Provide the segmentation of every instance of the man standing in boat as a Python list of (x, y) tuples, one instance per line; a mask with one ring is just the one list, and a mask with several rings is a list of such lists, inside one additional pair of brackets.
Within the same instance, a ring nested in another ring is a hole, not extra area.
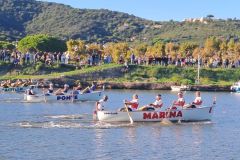
[(130, 101), (126, 100), (124, 100), (124, 104), (127, 105), (130, 111), (136, 111), (138, 108), (139, 104), (138, 99), (138, 95), (136, 94), (134, 94), (132, 98), (134, 98)]
[(97, 102), (96, 103), (96, 111), (100, 111), (104, 110), (105, 105), (108, 99), (108, 96), (104, 95), (106, 96), (103, 96), (103, 98)]

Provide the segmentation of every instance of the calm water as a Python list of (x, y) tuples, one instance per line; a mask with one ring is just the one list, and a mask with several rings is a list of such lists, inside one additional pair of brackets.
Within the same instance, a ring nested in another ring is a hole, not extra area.
[[(22, 95), (16, 94), (0, 95), (0, 160), (39, 160), (45, 159), (52, 160), (60, 160), (65, 159), (69, 160), (88, 159), (159, 159), (183, 159), (196, 160), (200, 159), (211, 160), (221, 159), (225, 160), (234, 159), (240, 159), (240, 125), (239, 121), (240, 109), (240, 94), (222, 93), (214, 93), (202, 92), (202, 96), (206, 105), (210, 105), (214, 96), (217, 96), (217, 105), (212, 122), (184, 123), (164, 126), (159, 123), (136, 123), (133, 125), (126, 123), (120, 123), (116, 124), (93, 122), (91, 114), (95, 104), (91, 102), (73, 103), (45, 103), (26, 103), (22, 102)], [(109, 98), (108, 108), (116, 109), (121, 106), (123, 99), (129, 99), (133, 93), (138, 93), (142, 104), (149, 103), (153, 101), (155, 94), (161, 93), (165, 104), (170, 104), (176, 97), (176, 93), (165, 91), (145, 91), (123, 90), (105, 91)], [(186, 92), (185, 97), (186, 101), (191, 101), (194, 97), (193, 92)]]

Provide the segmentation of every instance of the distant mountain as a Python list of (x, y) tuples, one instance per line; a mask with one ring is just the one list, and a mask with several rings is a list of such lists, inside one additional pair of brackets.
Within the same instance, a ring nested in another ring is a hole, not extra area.
[(45, 33), (65, 39), (77, 39), (79, 38), (91, 42), (127, 41), (132, 41), (136, 42), (138, 41), (153, 42), (158, 40), (173, 41), (177, 42), (180, 41), (186, 41), (190, 40), (199, 42), (203, 42), (204, 39), (209, 36), (219, 36), (225, 38), (232, 36), (240, 36), (240, 20), (208, 20), (207, 24), (199, 22), (177, 22), (173, 21), (165, 22), (155, 22), (124, 13), (100, 9), (102, 10), (82, 9), (76, 9), (69, 6), (55, 3), (43, 2), (32, 0), (0, 0), (0, 40), (18, 40), (29, 34)]

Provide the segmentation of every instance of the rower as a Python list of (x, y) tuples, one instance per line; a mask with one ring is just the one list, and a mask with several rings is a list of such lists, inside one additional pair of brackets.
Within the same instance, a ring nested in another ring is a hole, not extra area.
[(108, 96), (104, 95), (106, 96), (103, 96), (103, 98), (97, 102), (96, 103), (96, 111), (103, 111), (106, 103), (108, 99)]
[(198, 91), (195, 93), (195, 97), (196, 96), (194, 101), (191, 103), (194, 105), (201, 105), (202, 103), (201, 94), (200, 96), (200, 91)]
[(29, 95), (35, 95), (34, 90), (33, 92), (34, 86), (30, 86), (30, 88), (26, 90), (26, 94)]
[(62, 89), (58, 89), (55, 93), (55, 95), (63, 95), (67, 93), (69, 89), (69, 85), (68, 84), (64, 84), (64, 88)]
[(156, 110), (157, 108), (157, 110), (162, 109), (160, 108), (164, 105), (163, 104), (161, 97), (161, 94), (158, 94), (156, 97), (156, 98), (155, 102), (147, 105), (148, 106), (144, 106), (140, 108), (139, 109), (139, 110), (144, 111)]
[(21, 87), (21, 86), (23, 83), (21, 79), (19, 79), (15, 82), (16, 86), (17, 87)]
[(96, 91), (96, 86), (94, 82), (93, 81), (91, 87), (89, 87), (89, 86), (82, 91), (82, 93), (90, 93), (94, 91), (95, 89)]
[(54, 89), (53, 86), (55, 86), (51, 83), (50, 82), (49, 87), (47, 91), (46, 95), (50, 95), (53, 94)]
[(173, 102), (173, 106), (172, 109), (177, 109), (177, 107), (183, 107), (185, 103), (185, 101), (183, 97), (183, 93), (181, 92), (179, 92), (178, 95), (178, 100)]
[(74, 92), (73, 90), (73, 94), (79, 94), (82, 89), (82, 86), (80, 82), (77, 87), (73, 88)]
[(131, 101), (125, 100), (124, 99), (124, 104), (128, 106), (129, 111), (136, 111), (138, 108), (139, 104), (138, 99), (138, 95), (137, 94), (133, 94), (132, 99)]

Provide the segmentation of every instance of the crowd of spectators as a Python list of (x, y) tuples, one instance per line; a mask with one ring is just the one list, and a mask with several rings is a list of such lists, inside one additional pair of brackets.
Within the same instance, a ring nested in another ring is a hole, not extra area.
[[(56, 63), (67, 64), (71, 64), (79, 66), (88, 65), (92, 66), (93, 65), (107, 64), (113, 62), (111, 54), (103, 55), (96, 53), (88, 54), (84, 58), (79, 55), (74, 57), (67, 52), (53, 52), (55, 53), (47, 52), (30, 52), (22, 53), (18, 51), (11, 51), (2, 49), (4, 50), (0, 50), (0, 61), (5, 62), (11, 63), (15, 65), (24, 64), (29, 64), (36, 63), (40, 61), (48, 65), (52, 65)], [(190, 66), (194, 66), (198, 65), (198, 59), (196, 59), (191, 56), (185, 57), (173, 58), (170, 56), (157, 57), (137, 56), (132, 53), (129, 60), (126, 60), (123, 55), (120, 55), (118, 59), (118, 63), (124, 64), (147, 65), (160, 65), (164, 66), (173, 65), (181, 67)], [(240, 67), (240, 60), (233, 60), (217, 58), (211, 58), (205, 59), (199, 58), (199, 64), (204, 67), (208, 67), (215, 68), (219, 67), (226, 68), (236, 68)]]

